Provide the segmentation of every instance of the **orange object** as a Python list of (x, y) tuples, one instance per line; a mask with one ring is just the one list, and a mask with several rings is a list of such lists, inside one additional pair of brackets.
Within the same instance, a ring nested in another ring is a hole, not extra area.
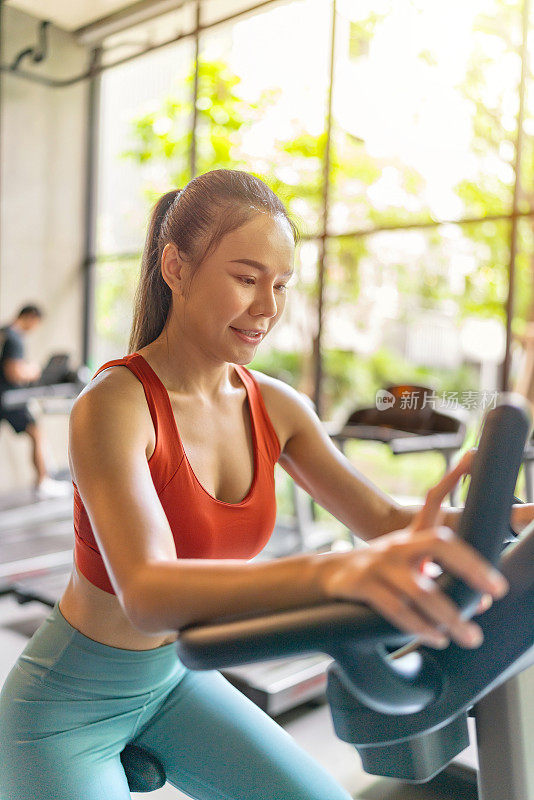
[[(217, 500), (202, 487), (191, 468), (181, 442), (168, 394), (163, 384), (144, 358), (138, 352), (120, 359), (107, 362), (94, 375), (111, 366), (122, 365), (130, 369), (142, 383), (156, 434), (156, 447), (148, 463), (154, 485), (172, 531), (178, 558), (251, 559), (261, 551), (271, 537), (276, 517), (274, 466), (280, 456), (280, 445), (264, 404), (259, 386), (250, 372), (242, 366), (234, 365), (247, 393), (253, 441), (254, 471), (252, 483), (246, 496), (240, 503), (232, 504)], [(93, 584), (111, 594), (115, 594), (93, 533), (89, 519), (76, 485), (74, 484), (74, 521), (75, 541), (74, 558), (79, 571)], [(126, 530), (116, 535), (128, 535)]]

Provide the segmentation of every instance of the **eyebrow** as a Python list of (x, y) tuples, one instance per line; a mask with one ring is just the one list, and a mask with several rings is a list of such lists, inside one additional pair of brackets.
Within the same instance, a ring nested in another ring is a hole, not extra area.
[[(264, 273), (269, 272), (269, 269), (263, 264), (255, 260), (251, 259), (236, 259), (231, 261), (231, 263), (240, 263), (255, 268)], [(283, 277), (293, 275), (293, 270), (289, 270), (282, 274)]]

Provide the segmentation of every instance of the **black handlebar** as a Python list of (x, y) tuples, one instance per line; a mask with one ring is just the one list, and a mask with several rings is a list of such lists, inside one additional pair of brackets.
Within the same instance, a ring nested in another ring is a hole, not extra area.
[[(495, 566), (498, 562), (503, 542), (507, 538), (516, 482), (531, 424), (531, 414), (527, 402), (519, 395), (505, 395), (500, 405), (487, 415), (482, 431), (479, 445), (472, 469), (470, 487), (460, 521), (457, 534)], [(481, 596), (459, 579), (444, 578), (443, 589), (468, 616), (473, 612)]]

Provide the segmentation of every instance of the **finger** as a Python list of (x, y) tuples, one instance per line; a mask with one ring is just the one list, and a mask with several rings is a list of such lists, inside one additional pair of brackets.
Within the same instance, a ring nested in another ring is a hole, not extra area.
[(420, 614), (429, 620), (433, 627), (457, 642), (460, 646), (469, 648), (479, 646), (483, 638), (481, 629), (477, 624), (462, 619), (459, 608), (446, 595), (441, 592), (435, 582), (429, 578), (407, 569), (402, 570), (397, 568), (390, 570), (386, 568), (384, 572), (384, 579), (394, 591), (405, 595), (414, 609)]
[(459, 484), (463, 487), (467, 479), (467, 476), (471, 474), (473, 460), (477, 452), (477, 448), (474, 447), (467, 451), (464, 457), (470, 459), (468, 462), (468, 467), (465, 472), (462, 476)]
[(413, 551), (413, 558), (416, 563), (422, 558), (427, 557), (441, 565), (448, 572), (463, 579), (469, 585), (482, 593), (488, 593), (494, 598), (499, 599), (507, 593), (509, 586), (504, 576), (490, 564), (472, 547), (466, 542), (456, 537), (450, 529), (445, 527), (441, 527), (429, 532), (429, 536), (418, 536), (404, 545), (407, 549)]
[(384, 583), (374, 586), (372, 596), (365, 600), (371, 607), (400, 630), (410, 634), (416, 634), (427, 644), (440, 648), (446, 647), (448, 643), (447, 637), (433, 627), (427, 619), (410, 606), (406, 599), (391, 589)]
[(474, 460), (478, 451), (478, 447), (472, 447), (463, 454), (461, 461), (465, 460), (468, 472), (471, 470)]
[(492, 606), (493, 602), (493, 598), (488, 594), (484, 594), (481, 598), (479, 604), (474, 612), (474, 616), (480, 615), (486, 611)]
[(469, 450), (462, 458), (455, 467), (445, 474), (439, 482), (427, 492), (424, 505), (420, 511), (415, 515), (412, 527), (417, 530), (434, 525), (437, 514), (445, 497), (453, 490), (461, 476), (469, 472), (472, 466), (474, 454)]

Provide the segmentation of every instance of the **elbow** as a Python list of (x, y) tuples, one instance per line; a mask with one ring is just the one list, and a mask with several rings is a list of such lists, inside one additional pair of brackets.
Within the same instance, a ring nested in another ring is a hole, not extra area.
[[(122, 606), (129, 621), (140, 633), (167, 635), (178, 632), (190, 622), (182, 615), (174, 613), (172, 601), (167, 596), (164, 577), (156, 567), (152, 565), (139, 573), (126, 588), (122, 594)], [(174, 590), (171, 595), (174, 599), (178, 593)]]
[(162, 632), (162, 624), (157, 615), (158, 605), (154, 596), (150, 589), (150, 579), (144, 573), (139, 575), (127, 585), (121, 593), (120, 599), (125, 615), (132, 626), (142, 633), (147, 634), (154, 634)]

